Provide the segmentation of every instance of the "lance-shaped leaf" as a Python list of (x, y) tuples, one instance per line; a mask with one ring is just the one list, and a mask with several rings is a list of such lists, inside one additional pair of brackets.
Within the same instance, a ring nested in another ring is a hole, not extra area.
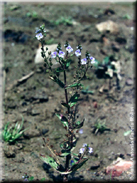
[(109, 57), (105, 57), (103, 60), (102, 64), (105, 65), (107, 65), (109, 62)]
[(64, 127), (67, 127), (68, 130), (68, 121), (66, 117), (62, 115), (56, 114), (56, 115), (61, 121)]
[(99, 61), (97, 60), (96, 59), (94, 64), (92, 64), (97, 70), (99, 66)]
[(66, 68), (67, 69), (68, 69), (70, 65), (71, 61), (70, 58), (68, 61), (67, 59)]
[(46, 163), (47, 164), (54, 168), (56, 171), (59, 167), (59, 165), (52, 157), (45, 155), (47, 156), (40, 155), (40, 159)]
[(56, 70), (56, 72), (63, 72), (64, 70), (60, 67), (59, 66)]
[(82, 122), (78, 121), (74, 124), (74, 128), (77, 129), (81, 128), (84, 124), (84, 119)]
[(71, 85), (68, 85), (66, 88), (66, 89), (74, 87), (83, 86), (83, 84), (79, 83), (75, 83)]
[(76, 93), (72, 96), (71, 97), (69, 101), (69, 103), (70, 107), (74, 106), (77, 102), (78, 101), (78, 97), (81, 96), (77, 93)]
[(66, 103), (61, 102), (63, 103), (61, 103), (64, 107), (69, 108), (71, 107)]
[(65, 85), (64, 84), (62, 81), (55, 77), (51, 77), (50, 75), (50, 79), (57, 83), (60, 87), (64, 88)]
[(71, 153), (69, 152), (65, 152), (61, 154), (60, 157), (65, 157)]
[(83, 167), (83, 164), (89, 159), (87, 158), (82, 160), (78, 163), (77, 163), (71, 167), (71, 171), (73, 172), (80, 168), (82, 165)]

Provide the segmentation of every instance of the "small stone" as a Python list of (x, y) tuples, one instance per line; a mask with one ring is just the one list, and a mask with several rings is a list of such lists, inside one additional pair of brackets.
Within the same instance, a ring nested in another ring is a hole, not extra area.
[(15, 158), (16, 154), (15, 153), (15, 147), (13, 146), (14, 147), (10, 146), (6, 146), (4, 149), (4, 153), (7, 158)]
[(133, 83), (133, 79), (129, 78), (126, 80), (126, 85), (129, 86), (133, 85), (134, 81)]
[(47, 129), (42, 129), (42, 133), (44, 136), (47, 132), (48, 133), (49, 130)]
[(39, 131), (37, 129), (33, 129), (29, 128), (28, 130), (24, 132), (24, 137), (28, 139), (35, 137), (39, 137), (41, 135)]
[(96, 162), (93, 162), (91, 167), (89, 168), (92, 170), (96, 169), (100, 167), (100, 162), (98, 161), (94, 161)]
[(117, 34), (119, 32), (119, 28), (118, 24), (110, 20), (109, 20), (105, 22), (102, 22), (96, 25), (96, 27), (99, 32), (104, 32), (105, 31), (109, 32), (113, 34)]

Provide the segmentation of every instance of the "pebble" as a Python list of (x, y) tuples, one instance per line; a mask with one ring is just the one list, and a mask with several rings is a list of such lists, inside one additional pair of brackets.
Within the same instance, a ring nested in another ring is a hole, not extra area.
[(42, 133), (44, 136), (47, 132), (48, 133), (49, 130), (47, 129), (42, 129)]
[(92, 170), (96, 169), (100, 167), (100, 161), (97, 161), (93, 162), (91, 167), (89, 168)]
[(7, 158), (15, 158), (16, 154), (15, 151), (15, 147), (13, 146), (14, 147), (10, 146), (8, 146), (4, 148), (4, 153)]
[(39, 137), (41, 135), (39, 131), (36, 129), (31, 129), (30, 127), (30, 129), (24, 132), (24, 137), (28, 139), (35, 137)]
[(133, 85), (134, 81), (133, 83), (133, 79), (129, 78), (126, 80), (126, 85), (129, 86)]

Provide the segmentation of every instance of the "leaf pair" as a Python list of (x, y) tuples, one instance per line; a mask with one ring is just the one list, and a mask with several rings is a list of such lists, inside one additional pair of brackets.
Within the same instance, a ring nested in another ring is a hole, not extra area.
[(62, 115), (57, 114), (55, 115), (59, 118), (65, 128), (66, 126), (67, 130), (69, 126), (68, 125), (68, 121), (66, 117)]

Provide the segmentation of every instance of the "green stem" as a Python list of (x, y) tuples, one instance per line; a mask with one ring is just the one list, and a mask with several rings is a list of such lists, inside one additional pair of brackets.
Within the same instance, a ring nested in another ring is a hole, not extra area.
[[(66, 156), (66, 161), (65, 168), (66, 172), (69, 167), (69, 162), (71, 158), (71, 155), (70, 154)], [(65, 92), (66, 103), (68, 106), (68, 98), (67, 89), (65, 88), (65, 90), (64, 88)], [(65, 87), (66, 87), (67, 83), (66, 78), (66, 72), (64, 67), (64, 81)], [(68, 181), (68, 175), (64, 175), (63, 180), (64, 182)], [(67, 109), (68, 109), (68, 116), (70, 112), (70, 110), (69, 106)], [(70, 123), (69, 126), (70, 128)]]

